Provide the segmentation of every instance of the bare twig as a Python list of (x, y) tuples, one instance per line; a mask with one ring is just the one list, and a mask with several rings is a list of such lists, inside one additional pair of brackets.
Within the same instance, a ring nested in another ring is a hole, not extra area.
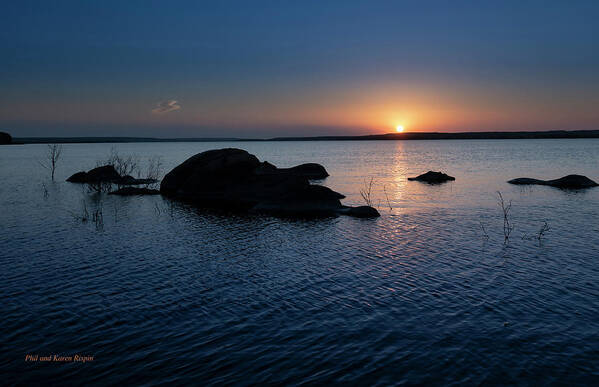
[(82, 210), (80, 214), (69, 211), (75, 220), (81, 221), (83, 223), (87, 222), (90, 218), (89, 214), (85, 200), (83, 200), (82, 203)]
[(483, 223), (481, 222), (480, 221), (481, 230), (482, 228), (483, 236), (487, 239), (489, 239), (489, 236)]
[(388, 206), (390, 211), (394, 210), (393, 209), (391, 205), (389, 197), (386, 190), (386, 186), (383, 186), (383, 188), (387, 203)]
[(145, 186), (149, 187), (152, 186), (156, 186), (159, 179), (162, 173), (162, 157), (158, 155), (154, 155), (148, 159), (148, 163), (147, 172), (145, 178), (149, 180), (155, 181), (155, 183), (150, 183)]
[(116, 203), (114, 203), (114, 219), (115, 223), (118, 223), (118, 208)]
[(45, 199), (47, 199), (49, 195), (48, 190), (45, 184), (46, 183), (42, 183), (43, 195)]
[(537, 238), (539, 241), (540, 242), (544, 236), (546, 232), (548, 232), (550, 229), (546, 221), (545, 221), (538, 233)]
[(139, 176), (139, 157), (135, 155), (122, 156), (118, 152), (115, 147), (112, 147), (109, 155), (107, 159), (98, 161), (96, 166), (112, 165), (120, 176), (127, 176), (132, 174), (137, 171)]
[(498, 196), (499, 200), (499, 204), (502, 209), (504, 222), (503, 226), (504, 238), (504, 244), (508, 244), (510, 235), (514, 228), (513, 224), (510, 223), (510, 212), (512, 205), (511, 199), (508, 204), (506, 204), (502, 195), (500, 191), (497, 191)]
[(374, 185), (374, 179), (372, 176), (368, 184), (365, 179), (364, 183), (364, 187), (360, 190), (360, 194), (367, 205), (372, 207), (372, 196), (371, 198), (373, 183)]
[(103, 210), (101, 205), (96, 208), (92, 215), (92, 219), (95, 225), (97, 230), (102, 229), (104, 224), (103, 219)]
[(48, 169), (51, 173), (51, 178), (54, 182), (55, 171), (61, 156), (62, 152), (62, 145), (56, 144), (48, 144), (47, 147), (48, 147), (46, 155), (44, 161), (38, 161), (43, 168)]

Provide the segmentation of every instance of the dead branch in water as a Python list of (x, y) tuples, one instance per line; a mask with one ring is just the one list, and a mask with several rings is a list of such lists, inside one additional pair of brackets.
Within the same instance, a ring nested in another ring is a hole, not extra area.
[(135, 155), (130, 155), (124, 156), (119, 154), (115, 147), (112, 147), (109, 155), (107, 159), (102, 161), (97, 161), (97, 166), (112, 165), (120, 176), (124, 176), (133, 175), (133, 173), (137, 171), (139, 176), (139, 157)]
[(364, 182), (364, 187), (360, 190), (360, 194), (367, 205), (372, 207), (372, 189), (374, 182), (374, 177), (371, 177), (369, 183), (367, 183), (365, 179)]
[(506, 204), (502, 195), (500, 191), (497, 191), (498, 196), (499, 200), (499, 205), (501, 206), (503, 214), (503, 220), (504, 244), (508, 244), (510, 235), (514, 228), (513, 224), (510, 223), (510, 212), (512, 205), (511, 199), (508, 204)]
[(478, 222), (480, 223), (481, 230), (482, 228), (483, 236), (487, 239), (489, 239), (489, 236), (483, 223), (482, 222)]
[(42, 183), (42, 186), (44, 199), (47, 199), (49, 195), (48, 189), (47, 188), (45, 184), (46, 183)]
[(393, 209), (391, 205), (389, 197), (386, 190), (386, 186), (383, 186), (383, 188), (387, 203), (388, 206), (390, 211), (394, 210)]
[(537, 237), (540, 243), (542, 239), (544, 237), (545, 233), (549, 231), (550, 229), (546, 221), (545, 221), (543, 225), (539, 231)]
[(62, 153), (62, 145), (58, 144), (47, 144), (48, 149), (44, 160), (38, 162), (42, 167), (50, 171), (51, 175), (51, 179), (54, 181), (56, 167), (61, 157)]

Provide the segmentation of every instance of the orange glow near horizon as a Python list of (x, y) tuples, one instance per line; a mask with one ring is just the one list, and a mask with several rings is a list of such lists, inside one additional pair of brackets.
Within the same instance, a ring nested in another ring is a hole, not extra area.
[(543, 93), (530, 100), (528, 95), (513, 94), (510, 90), (497, 87), (481, 88), (448, 82), (397, 82), (391, 80), (384, 82), (356, 82), (333, 87), (328, 85), (299, 93), (287, 93), (276, 88), (266, 89), (260, 98), (254, 98), (249, 89), (218, 93), (204, 99), (201, 95), (186, 97), (175, 96), (181, 107), (177, 110), (158, 115), (151, 112), (157, 101), (122, 96), (112, 99), (102, 100), (98, 97), (83, 98), (76, 101), (47, 98), (43, 96), (34, 96), (30, 101), (19, 100), (0, 106), (0, 126), (9, 126), (21, 122), (23, 126), (45, 123), (76, 128), (87, 125), (97, 127), (114, 125), (136, 127), (137, 132), (167, 130), (177, 136), (201, 137), (204, 130), (212, 134), (212, 128), (238, 136), (251, 137), (318, 135), (357, 135), (399, 133), (398, 126), (403, 127), (403, 133), (523, 130), (570, 130), (595, 127), (599, 121), (594, 95), (580, 90), (561, 90), (570, 100), (569, 104), (549, 97), (551, 93)]

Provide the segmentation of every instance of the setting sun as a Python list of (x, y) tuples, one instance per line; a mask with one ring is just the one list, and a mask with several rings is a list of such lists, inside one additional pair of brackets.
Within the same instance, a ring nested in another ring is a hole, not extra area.
[(399, 134), (400, 133), (404, 131), (404, 127), (402, 125), (398, 125), (396, 128), (396, 130)]

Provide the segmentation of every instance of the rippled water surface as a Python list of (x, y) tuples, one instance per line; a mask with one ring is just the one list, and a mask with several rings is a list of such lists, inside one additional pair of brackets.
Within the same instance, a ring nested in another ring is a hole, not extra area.
[[(575, 172), (599, 181), (599, 140), (581, 140), (193, 143), (81, 144), (65, 145), (55, 184), (37, 162), (45, 154), (45, 144), (0, 147), (0, 328), (2, 384), (27, 384), (35, 381), (110, 384), (340, 384), (357, 383), (366, 385), (540, 383), (599, 384), (599, 188), (571, 192), (542, 186), (523, 188), (505, 183), (515, 177), (555, 178)], [(214, 213), (167, 201), (159, 196), (127, 198), (90, 194), (77, 185), (63, 182), (71, 173), (92, 167), (113, 148), (122, 154), (163, 157), (165, 172), (195, 153), (212, 148), (240, 147), (283, 168), (310, 161), (323, 164), (332, 175), (322, 183), (346, 195), (345, 204), (362, 204), (360, 190), (373, 178), (372, 200), (383, 216), (373, 221), (345, 217), (311, 220), (296, 220)], [(431, 169), (447, 171), (456, 181), (435, 187), (405, 179)], [(503, 215), (497, 203), (497, 190), (513, 203), (511, 214), (515, 227), (508, 245), (503, 244)], [(73, 356), (77, 354), (95, 357), (88, 363), (25, 362), (26, 354)], [(90, 214), (101, 208), (104, 224), (77, 221), (85, 206)], [(539, 242), (537, 234), (546, 221), (550, 229)]]

